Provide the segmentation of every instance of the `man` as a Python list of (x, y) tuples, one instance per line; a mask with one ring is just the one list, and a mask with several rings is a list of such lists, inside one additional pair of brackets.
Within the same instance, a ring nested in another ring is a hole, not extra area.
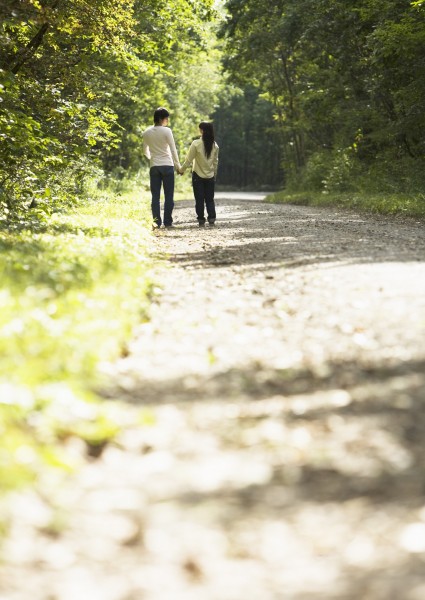
[(181, 167), (172, 132), (168, 126), (169, 120), (169, 113), (165, 108), (161, 107), (154, 111), (154, 125), (146, 129), (143, 133), (143, 150), (145, 155), (150, 161), (150, 185), (152, 200), (151, 206), (154, 224), (153, 228), (158, 228), (162, 225), (160, 201), (161, 188), (163, 185), (164, 191), (164, 216), (163, 223), (165, 227), (171, 227), (173, 222), (172, 214), (174, 206), (174, 166), (178, 171)]

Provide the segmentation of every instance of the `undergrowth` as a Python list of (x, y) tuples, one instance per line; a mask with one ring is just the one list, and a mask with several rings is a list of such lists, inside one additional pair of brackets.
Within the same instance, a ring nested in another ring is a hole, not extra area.
[(142, 204), (140, 194), (128, 193), (120, 197), (103, 192), (97, 198), (73, 208), (70, 212), (57, 213), (43, 218), (20, 218), (10, 222), (0, 221), (0, 488), (3, 492), (36, 482), (42, 474), (54, 467), (67, 471), (75, 466), (63, 442), (73, 437), (79, 438), (95, 453), (97, 448), (116, 435), (120, 428), (119, 404), (99, 400), (94, 390), (101, 384), (99, 364), (118, 358), (137, 323), (147, 318), (152, 284), (149, 274), (151, 265), (148, 253), (150, 218), (147, 201)]
[(281, 191), (267, 196), (267, 201), (278, 203), (285, 203), (314, 206), (324, 206), (328, 207), (333, 206), (376, 213), (392, 215), (403, 215), (411, 217), (421, 218), (425, 218), (425, 194), (391, 194), (340, 192), (332, 192), (328, 193), (315, 191), (301, 191), (293, 192)]

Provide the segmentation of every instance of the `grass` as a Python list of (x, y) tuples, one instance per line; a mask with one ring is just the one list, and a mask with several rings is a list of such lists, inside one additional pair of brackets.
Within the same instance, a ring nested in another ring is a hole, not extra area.
[(91, 449), (100, 447), (120, 430), (119, 404), (101, 402), (94, 391), (101, 383), (99, 365), (104, 361), (114, 360), (123, 350), (136, 324), (147, 318), (152, 284), (149, 273), (151, 266), (148, 249), (150, 241), (150, 215), (147, 201), (142, 204), (139, 195), (129, 193), (121, 197), (103, 197), (80, 206), (65, 214), (57, 213), (43, 221), (19, 221), (12, 224), (0, 223), (0, 489), (5, 491), (36, 482), (42, 472), (51, 467), (73, 469), (73, 463), (61, 442), (73, 436), (83, 439)]
[(425, 194), (417, 194), (413, 195), (403, 194), (370, 194), (343, 192), (335, 193), (327, 193), (311, 191), (299, 192), (292, 193), (285, 191), (281, 191), (270, 195), (266, 197), (269, 202), (328, 207), (333, 206), (369, 212), (392, 215), (403, 215), (418, 218), (425, 218)]

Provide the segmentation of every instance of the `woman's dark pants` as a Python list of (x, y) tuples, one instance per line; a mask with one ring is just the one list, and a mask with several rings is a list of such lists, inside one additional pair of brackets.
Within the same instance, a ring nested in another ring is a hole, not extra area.
[(192, 175), (192, 183), (195, 200), (195, 207), (198, 220), (201, 224), (205, 222), (204, 207), (206, 207), (208, 222), (213, 223), (216, 218), (216, 213), (214, 200), (215, 180), (214, 178), (201, 178), (197, 173), (193, 172)]

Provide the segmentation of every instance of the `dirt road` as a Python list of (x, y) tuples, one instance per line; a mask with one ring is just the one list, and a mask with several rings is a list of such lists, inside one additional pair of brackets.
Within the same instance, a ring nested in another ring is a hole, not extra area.
[[(176, 228), (157, 232), (152, 250), (166, 259), (156, 274), (159, 287), (150, 322), (143, 324), (130, 346), (130, 354), (110, 369), (113, 390), (107, 393), (135, 407), (146, 406), (144, 423), (128, 423), (116, 444), (108, 446), (100, 458), (88, 464), (64, 490), (61, 499), (66, 525), (53, 537), (39, 527), (46, 507), (14, 533), (8, 548), (10, 565), (4, 571), (0, 600), (424, 600), (425, 591), (425, 226), (415, 221), (261, 202), (261, 195), (219, 195), (217, 227), (197, 227), (192, 202), (179, 202), (175, 211)], [(24, 531), (27, 541), (27, 554), (17, 551)]]

